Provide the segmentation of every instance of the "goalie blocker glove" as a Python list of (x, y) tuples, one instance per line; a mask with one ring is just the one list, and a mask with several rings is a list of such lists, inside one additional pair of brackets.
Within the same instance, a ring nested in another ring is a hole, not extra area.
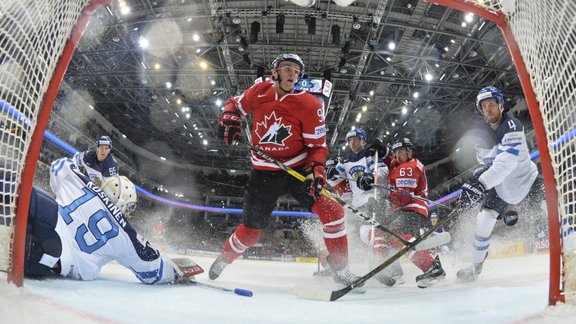
[[(304, 169), (308, 179), (305, 182), (305, 186), (307, 193), (311, 196), (316, 200), (320, 198), (322, 189), (326, 186), (326, 169), (322, 164), (317, 162), (313, 162), (308, 166)], [(309, 176), (312, 175), (312, 178)]]
[(219, 135), (227, 144), (232, 144), (240, 138), (241, 132), (241, 116), (235, 112), (226, 111), (221, 114), (219, 118), (220, 122)]

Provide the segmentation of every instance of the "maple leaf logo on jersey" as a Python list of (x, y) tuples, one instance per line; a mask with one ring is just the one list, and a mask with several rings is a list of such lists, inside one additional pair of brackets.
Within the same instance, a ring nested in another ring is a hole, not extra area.
[(284, 145), (284, 141), (292, 135), (291, 130), (291, 125), (286, 125), (282, 124), (282, 117), (277, 118), (274, 111), (269, 116), (265, 116), (264, 120), (256, 125), (256, 133), (260, 138), (260, 144), (269, 144)]

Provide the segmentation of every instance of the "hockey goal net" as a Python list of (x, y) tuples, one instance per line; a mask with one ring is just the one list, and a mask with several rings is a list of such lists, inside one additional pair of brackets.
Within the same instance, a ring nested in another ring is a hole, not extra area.
[[(427, 0), (434, 3), (476, 15), (494, 22), (501, 28), (522, 83), (537, 138), (545, 184), (550, 233), (550, 303), (576, 299), (576, 237), (574, 219), (576, 213), (575, 186), (576, 158), (575, 131), (576, 121), (576, 74), (573, 70), (576, 66), (576, 3), (571, 1), (525, 0)], [(8, 272), (9, 279), (21, 285), (23, 268), (23, 248), (30, 189), (45, 127), (59, 85), (76, 44), (93, 10), (110, 0), (42, 0), (0, 0), (0, 173), (2, 177), (2, 194), (0, 222), (0, 270)]]
[(523, 88), (537, 140), (545, 186), (548, 216), (550, 251), (550, 272), (549, 301), (552, 305), (565, 300), (573, 303), (576, 298), (576, 225), (574, 221), (576, 214), (576, 199), (575, 195), (576, 179), (576, 107), (576, 1), (526, 0), (426, 0), (428, 1), (465, 12), (469, 12), (493, 22), (500, 27), (509, 49)]
[(0, 270), (7, 272), (8, 279), (18, 285), (22, 285), (24, 244), (28, 207), (34, 171), (41, 147), (43, 133), (46, 127), (49, 115), (64, 73), (77, 43), (88, 21), (90, 15), (96, 8), (109, 1), (71, 0), (64, 1), (56, 0), (2, 0), (0, 4), (0, 172), (2, 183), (0, 187), (2, 195), (0, 221)]

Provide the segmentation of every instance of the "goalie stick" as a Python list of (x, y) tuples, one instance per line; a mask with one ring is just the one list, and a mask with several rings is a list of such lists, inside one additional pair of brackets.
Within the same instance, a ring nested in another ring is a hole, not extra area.
[[(449, 243), (451, 239), (451, 237), (449, 233), (441, 235), (441, 234), (432, 237), (418, 245), (413, 245), (398, 235), (374, 220), (343, 200), (324, 188), (321, 190), (321, 194), (333, 200), (354, 214), (365, 220), (378, 228), (388, 235), (393, 237), (405, 246), (409, 246), (409, 245), (417, 250), (425, 250)], [(259, 149), (249, 144), (242, 142), (238, 142), (247, 147), (263, 158), (272, 163), (273, 163), (283, 170), (299, 180), (303, 182), (306, 181), (306, 177), (295, 170), (291, 168), (271, 157)]]
[(342, 297), (355, 288), (361, 286), (361, 285), (397, 260), (418, 244), (424, 240), (430, 235), (453, 218), (459, 213), (460, 208), (454, 208), (450, 214), (440, 220), (433, 226), (414, 240), (410, 244), (405, 246), (391, 257), (362, 277), (356, 280), (351, 284), (339, 290), (332, 291), (306, 286), (300, 285), (296, 285), (293, 290), (294, 295), (307, 299), (326, 301), (334, 301)]

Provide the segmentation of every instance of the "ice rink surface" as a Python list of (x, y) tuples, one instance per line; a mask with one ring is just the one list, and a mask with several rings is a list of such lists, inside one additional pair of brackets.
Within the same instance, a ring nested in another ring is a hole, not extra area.
[[(99, 280), (84, 282), (63, 279), (39, 281), (26, 279), (23, 290), (6, 284), (5, 272), (0, 274), (0, 323), (204, 323), (447, 323), (575, 323), (576, 307), (567, 305), (552, 308), (547, 306), (548, 278), (548, 255), (532, 255), (517, 258), (486, 260), (482, 276), (476, 281), (470, 283), (456, 282), (455, 272), (464, 265), (448, 257), (443, 258), (444, 267), (448, 274), (446, 280), (436, 286), (426, 289), (417, 288), (413, 278), (419, 273), (413, 265), (403, 262), (406, 284), (391, 288), (385, 287), (373, 280), (368, 282), (366, 294), (349, 294), (334, 302), (323, 302), (302, 299), (292, 294), (293, 285), (300, 284), (337, 288), (328, 280), (313, 279), (312, 274), (316, 269), (316, 264), (239, 260), (229, 266), (217, 281), (209, 281), (206, 272), (196, 277), (198, 281), (230, 288), (242, 288), (254, 291), (254, 297), (244, 297), (216, 290), (192, 286), (147, 286), (139, 283), (129, 271), (114, 263), (104, 267)], [(206, 257), (191, 257), (207, 271), (213, 259)], [(360, 275), (367, 272), (366, 265), (354, 264), (351, 269)]]

